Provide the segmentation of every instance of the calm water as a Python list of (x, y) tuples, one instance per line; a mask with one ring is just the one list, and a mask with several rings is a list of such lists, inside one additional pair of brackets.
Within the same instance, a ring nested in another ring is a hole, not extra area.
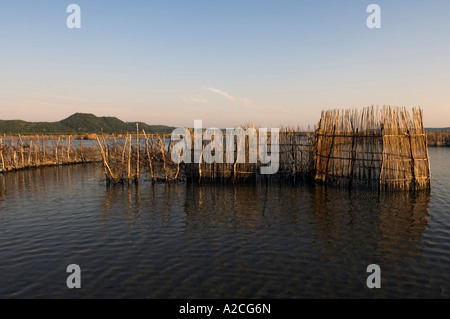
[[(449, 164), (450, 148), (431, 148), (433, 181), (431, 193), (378, 195), (362, 191), (352, 192), (308, 186), (210, 186), (195, 187), (187, 184), (122, 186), (107, 188), (101, 180), (103, 171), (96, 165), (46, 168), (0, 175), (0, 298), (82, 297), (129, 298), (376, 298), (446, 298), (450, 297), (450, 173)], [(382, 289), (371, 290), (366, 287), (366, 267), (373, 262), (381, 266)], [(82, 272), (82, 289), (66, 288), (66, 266), (78, 263)]]

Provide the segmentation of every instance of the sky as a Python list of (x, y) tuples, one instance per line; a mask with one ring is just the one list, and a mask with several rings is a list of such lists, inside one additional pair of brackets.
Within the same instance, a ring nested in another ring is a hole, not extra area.
[[(428, 127), (450, 127), (450, 1), (380, 0), (305, 1), (227, 0), (164, 0), (159, 1), (51, 0), (0, 0), (0, 119), (21, 119), (29, 121), (58, 121), (76, 112), (92, 113), (98, 116), (114, 116), (124, 120), (176, 126), (193, 126), (194, 120), (203, 120), (203, 127), (231, 127), (250, 122), (263, 126), (289, 125), (306, 127), (317, 123), (322, 110), (333, 108), (360, 108), (372, 105), (421, 106), (424, 112), (424, 124)], [(368, 4), (379, 4), (381, 11), (381, 29), (369, 29), (366, 24)], [(65, 10), (72, 2), (81, 8), (81, 29), (69, 29), (65, 23), (69, 15)]]

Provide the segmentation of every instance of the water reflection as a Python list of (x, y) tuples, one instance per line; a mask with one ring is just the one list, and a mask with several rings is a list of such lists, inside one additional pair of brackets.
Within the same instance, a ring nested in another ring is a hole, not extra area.
[(406, 262), (411, 262), (414, 257), (419, 257), (423, 248), (422, 237), (428, 223), (430, 195), (429, 191), (410, 193), (376, 194), (367, 192), (332, 190), (317, 186), (314, 191), (313, 210), (317, 232), (320, 242), (315, 246), (330, 258), (339, 254), (356, 255), (362, 260), (373, 260), (385, 264), (397, 259), (401, 259)]
[(225, 186), (208, 184), (199, 186), (192, 184), (187, 184), (185, 192), (186, 192), (183, 209), (186, 214), (186, 227), (188, 232), (195, 232), (200, 229), (209, 229), (222, 226), (235, 228), (247, 232), (257, 231), (265, 223), (266, 219), (265, 213), (267, 201), (273, 199), (266, 196), (267, 188), (244, 185), (240, 186), (236, 185)]
[[(134, 228), (142, 229), (141, 220), (142, 201), (141, 200), (141, 191), (139, 185), (132, 184), (130, 185), (121, 185), (107, 186), (106, 189), (104, 199), (104, 207), (102, 217), (103, 225), (103, 229), (108, 226), (108, 224), (112, 219), (125, 217), (130, 231), (134, 231)], [(120, 216), (116, 216), (117, 212)]]
[(370, 257), (384, 260), (401, 259), (408, 261), (420, 255), (423, 248), (422, 237), (427, 225), (430, 194), (426, 192), (390, 194), (382, 196), (366, 192), (348, 192), (320, 187), (292, 187), (235, 185), (227, 186), (216, 185), (150, 184), (143, 186), (132, 185), (107, 187), (105, 193), (103, 220), (106, 225), (109, 221), (112, 206), (114, 212), (123, 212), (129, 221), (130, 231), (135, 226), (142, 230), (142, 213), (147, 215), (146, 221), (164, 226), (176, 214), (183, 217), (187, 234), (195, 234), (203, 230), (227, 231), (230, 227), (237, 232), (254, 232), (263, 231), (271, 227), (285, 227), (285, 231), (311, 235), (316, 249), (321, 252), (324, 258), (333, 259), (342, 255), (353, 256), (359, 253), (359, 257), (364, 260)]
[(423, 233), (427, 228), (430, 217), (428, 210), (431, 197), (429, 192), (425, 192), (387, 196), (385, 200), (381, 202), (380, 209), (380, 229), (381, 235), (378, 242), (378, 246), (383, 260), (391, 260), (402, 259), (407, 262), (412, 262), (414, 257), (421, 255), (424, 248)]
[[(386, 272), (383, 277), (385, 286), (397, 286), (402, 282), (415, 282), (424, 273), (418, 273), (413, 265), (422, 263), (422, 253), (424, 249), (423, 235), (428, 226), (430, 193), (426, 192), (388, 194), (382, 196), (364, 191), (345, 191), (317, 186), (303, 185), (296, 187), (273, 185), (256, 187), (244, 185), (218, 186), (214, 185), (186, 186), (186, 194), (183, 209), (186, 214), (186, 234), (196, 246), (200, 239), (216, 246), (217, 258), (228, 259), (228, 266), (254, 280), (275, 280), (278, 287), (290, 290), (293, 282), (318, 292), (318, 296), (366, 296), (368, 291), (364, 291), (367, 265), (374, 263), (379, 264)], [(389, 296), (386, 291), (376, 293), (380, 296)], [(262, 269), (263, 277), (257, 275)], [(247, 269), (254, 269), (250, 275)], [(306, 296), (302, 293), (297, 296)], [(245, 261), (245, 266), (240, 265)]]
[[(382, 266), (384, 288), (376, 296), (408, 296), (423, 293), (423, 280), (430, 280), (436, 267), (442, 267), (438, 255), (442, 233), (428, 235), (438, 247), (423, 254), (428, 247), (423, 235), (430, 227), (430, 194), (425, 192), (378, 195), (365, 191), (347, 191), (308, 185), (204, 185), (144, 182), (140, 184), (104, 186), (101, 167), (85, 165), (68, 167), (49, 167), (0, 175), (0, 269), (5, 275), (21, 270), (0, 288), (0, 297), (12, 292), (31, 297), (36, 286), (35, 270), (45, 278), (58, 278), (54, 285), (42, 284), (41, 290), (62, 297), (68, 292), (56, 289), (66, 273), (60, 273), (60, 263), (71, 263), (76, 250), (77, 261), (92, 268), (86, 275), (92, 287), (85, 288), (85, 293), (98, 297), (111, 296), (117, 289), (127, 296), (149, 296), (148, 287), (159, 287), (151, 292), (150, 297), (234, 297), (243, 298), (349, 297), (372, 296), (365, 286), (367, 264), (377, 263)], [(448, 285), (443, 274), (429, 285), (433, 288)], [(15, 282), (20, 277), (23, 284), (18, 287)], [(49, 269), (55, 269), (53, 276), (47, 274)], [(406, 281), (410, 286), (401, 286)]]
[(170, 222), (174, 213), (182, 214), (182, 188), (185, 186), (181, 184), (155, 184), (149, 183), (122, 185), (112, 185), (105, 187), (103, 212), (102, 219), (105, 225), (109, 223), (112, 218), (121, 218), (125, 216), (128, 221), (130, 227), (135, 226), (142, 229), (142, 223), (149, 223), (152, 225), (158, 225), (163, 226)]
[(74, 190), (76, 186), (85, 184), (90, 179), (99, 177), (98, 172), (94, 173), (95, 167), (93, 164), (84, 164), (86, 165), (66, 166), (60, 166), (35, 168), (0, 174), (0, 195), (5, 196), (8, 194), (12, 196), (28, 194), (29, 196), (33, 196), (36, 194), (46, 194), (49, 190), (62, 185), (69, 190)]
[(365, 261), (371, 259), (378, 262), (400, 259), (408, 263), (423, 251), (422, 235), (428, 225), (430, 193), (426, 192), (385, 194), (381, 195), (363, 191), (346, 191), (316, 186), (289, 187), (285, 186), (262, 186), (258, 187), (243, 185), (220, 186), (214, 185), (188, 185), (186, 189), (186, 194), (183, 209), (186, 214), (186, 224), (187, 232), (195, 233), (202, 229), (213, 228), (219, 226), (233, 226), (236, 231), (253, 232), (278, 227), (279, 231), (292, 232), (304, 235), (311, 234), (315, 246), (325, 259), (358, 258)]

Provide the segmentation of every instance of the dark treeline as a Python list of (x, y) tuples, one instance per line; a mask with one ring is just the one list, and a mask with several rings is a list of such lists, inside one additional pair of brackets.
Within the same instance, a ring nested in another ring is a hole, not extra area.
[(450, 130), (446, 131), (429, 131), (427, 132), (428, 144), (429, 146), (450, 147)]

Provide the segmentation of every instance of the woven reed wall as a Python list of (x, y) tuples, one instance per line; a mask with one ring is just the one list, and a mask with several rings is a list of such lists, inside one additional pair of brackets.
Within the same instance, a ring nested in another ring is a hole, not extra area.
[(390, 190), (395, 189), (404, 189), (408, 190), (430, 188), (430, 170), (427, 141), (423, 125), (422, 111), (418, 108), (413, 108), (410, 112), (405, 108), (385, 106), (381, 108), (372, 106), (361, 110), (355, 109), (323, 111), (316, 133), (315, 180), (325, 183), (331, 183), (351, 187), (367, 186)]
[[(223, 163), (205, 163), (202, 150), (201, 163), (195, 163), (194, 135), (191, 129), (191, 163), (176, 164), (172, 161), (170, 152), (176, 142), (171, 140), (169, 135), (149, 135), (136, 133), (134, 137), (127, 135), (125, 142), (116, 140), (115, 137), (97, 139), (104, 162), (106, 179), (120, 182), (132, 180), (138, 181), (141, 175), (149, 175), (153, 181), (160, 180), (168, 181), (182, 179), (197, 181), (229, 181), (236, 182), (270, 180), (314, 180), (328, 185), (334, 184), (346, 187), (367, 187), (382, 190), (407, 190), (426, 189), (430, 187), (430, 167), (427, 140), (423, 126), (422, 111), (417, 107), (409, 111), (405, 108), (393, 107), (372, 107), (362, 109), (332, 110), (323, 111), (317, 129), (313, 132), (302, 132), (298, 129), (288, 128), (281, 128), (279, 134), (279, 168), (275, 174), (261, 175), (261, 168), (268, 165), (259, 160), (259, 149), (249, 149), (249, 136), (245, 137), (245, 163), (238, 163), (236, 151), (232, 163), (227, 163), (227, 136), (223, 133)], [(267, 150), (272, 152), (270, 133), (267, 133)], [(251, 126), (255, 131), (257, 141), (259, 141), (259, 129)], [(203, 150), (211, 142), (203, 139)], [(258, 159), (257, 163), (251, 163), (250, 156)]]

